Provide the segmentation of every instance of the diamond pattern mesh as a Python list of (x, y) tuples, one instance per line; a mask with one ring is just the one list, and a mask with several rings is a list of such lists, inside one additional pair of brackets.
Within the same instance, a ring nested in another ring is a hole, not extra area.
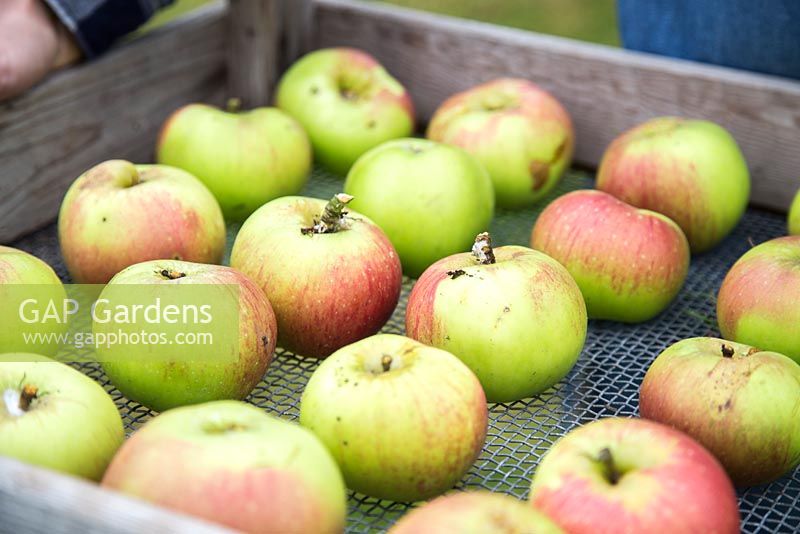
[[(591, 322), (584, 350), (578, 363), (566, 379), (541, 396), (508, 404), (490, 404), (490, 428), (483, 454), (460, 483), (458, 488), (483, 488), (526, 498), (531, 477), (539, 461), (555, 440), (577, 425), (605, 416), (633, 416), (638, 414), (638, 387), (649, 364), (662, 349), (683, 338), (705, 335), (717, 335), (714, 306), (716, 292), (727, 270), (750, 246), (785, 233), (783, 216), (759, 210), (749, 210), (742, 222), (726, 241), (709, 253), (693, 258), (686, 284), (674, 303), (659, 317), (645, 324), (625, 325), (600, 321)], [(744, 532), (800, 532), (800, 468), (770, 485), (739, 492)], [(264, 379), (251, 394), (248, 401), (290, 421), (298, 417), (300, 395), (305, 384), (317, 364), (316, 360), (300, 358), (279, 349)], [(386, 529), (410, 507), (406, 504), (381, 501), (351, 492), (348, 532), (372, 532)], [(521, 211), (500, 211), (491, 225), (494, 244), (528, 244), (531, 227), (546, 200), (534, 208)], [(124, 398), (108, 382), (96, 364), (80, 364), (79, 368), (105, 386), (117, 403), (128, 431), (133, 432), (152, 416), (149, 410)], [(55, 226), (50, 226), (14, 244), (48, 261), (65, 281), (67, 275), (58, 250)], [(342, 188), (341, 179), (317, 170), (303, 194), (327, 199)], [(590, 174), (572, 170), (551, 195), (551, 199), (570, 190), (592, 187)], [(404, 334), (405, 303), (413, 281), (405, 278), (400, 304), (383, 331)], [(229, 228), (230, 244), (237, 228)]]

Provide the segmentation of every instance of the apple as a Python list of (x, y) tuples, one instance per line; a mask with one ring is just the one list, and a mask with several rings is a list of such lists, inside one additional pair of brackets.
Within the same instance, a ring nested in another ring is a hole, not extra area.
[(301, 398), (300, 423), (314, 432), (333, 455), (340, 467), (349, 488), (373, 497), (398, 501), (417, 501), (441, 494), (462, 478), (481, 452), (488, 426), (486, 398), (478, 380), (470, 370), (452, 354), (399, 335), (380, 334), (342, 348), (323, 361), (311, 376)]
[(510, 496), (486, 491), (472, 491), (455, 493), (440, 497), (406, 514), (389, 530), (387, 534), (480, 534), (496, 532), (550, 534), (559, 534), (563, 532), (559, 527), (543, 514)]
[(66, 332), (67, 323), (59, 318), (47, 316), (49, 302), (54, 302), (58, 309), (62, 309), (67, 297), (63, 284), (51, 267), (44, 261), (24, 251), (0, 245), (0, 353), (29, 352), (51, 356), (55, 356), (61, 346), (58, 337)]
[(345, 184), (345, 192), (356, 197), (351, 207), (371, 218), (384, 230), (397, 250), (407, 275), (416, 278), (430, 265), (441, 258), (468, 249), (475, 235), (488, 227), (494, 212), (494, 195), (490, 178), (480, 163), (473, 157), (459, 148), (420, 139), (393, 140), (367, 152), (351, 169)]
[(342, 476), (330, 454), (313, 434), (300, 426), (266, 414), (258, 408), (239, 401), (218, 401), (198, 405), (173, 409), (150, 420), (125, 443), (113, 460), (102, 482), (104, 486), (174, 510), (193, 515), (243, 531), (255, 533), (339, 533), (343, 531), (346, 513), (346, 496)]
[[(244, 399), (261, 380), (273, 356), (277, 338), (276, 319), (269, 301), (257, 285), (240, 272), (228, 267), (169, 260), (155, 260), (134, 265), (117, 274), (103, 290), (92, 313), (94, 334), (112, 335), (119, 331), (131, 335), (143, 330), (154, 320), (158, 322), (149, 332), (160, 333), (177, 332), (205, 320), (201, 314), (198, 321), (191, 313), (179, 319), (174, 315), (167, 315), (167, 305), (183, 302), (188, 305), (210, 305), (208, 327), (200, 326), (199, 331), (217, 335), (218, 344), (212, 345), (197, 337), (181, 339), (168, 335), (165, 342), (140, 341), (136, 338), (106, 345), (96, 340), (98, 357), (108, 378), (126, 397), (157, 411), (184, 405), (224, 399)], [(155, 306), (164, 301), (159, 320), (144, 314), (118, 316), (118, 307), (127, 304), (132, 295), (137, 303)], [(226, 344), (221, 340), (224, 335), (231, 343)], [(177, 320), (177, 324), (164, 324)], [(227, 350), (229, 354), (217, 354)]]
[(208, 189), (192, 175), (180, 169), (161, 165), (138, 165), (122, 160), (109, 160), (90, 169), (78, 178), (69, 189), (61, 205), (58, 222), (59, 241), (63, 258), (73, 281), (84, 284), (106, 284), (116, 273), (133, 264), (156, 259), (172, 259), (203, 263), (221, 263), (225, 247), (225, 225), (220, 207)]
[(797, 304), (800, 299), (800, 272), (795, 268), (800, 260), (800, 236), (788, 236), (771, 240), (752, 248), (737, 261), (725, 276), (717, 297), (717, 317), (722, 337), (730, 340), (783, 354), (800, 363), (800, 309)]
[(307, 181), (311, 169), (312, 159), (311, 145), (305, 132), (297, 121), (278, 109), (265, 107), (238, 113), (238, 100), (230, 99), (227, 111), (203, 104), (190, 104), (179, 109), (170, 116), (162, 127), (157, 143), (157, 159), (159, 163), (181, 168), (195, 176), (209, 188), (218, 201), (226, 218), (240, 222), (263, 204), (275, 198), (299, 193)]
[(28, 353), (0, 353), (0, 390), (3, 394), (0, 409), (0, 455), (12, 457), (22, 461), (88, 479), (99, 480), (113, 456), (124, 440), (123, 422), (114, 402), (99, 384), (73, 368), (42, 356)]
[(440, 260), (427, 269), (414, 286), (408, 300), (406, 312), (406, 333), (410, 337), (454, 354), (478, 376), (489, 402), (508, 402), (539, 394), (566, 376), (580, 356), (587, 332), (587, 313), (580, 290), (566, 269), (546, 255), (522, 246), (506, 246), (492, 249), (489, 233), (481, 233), (476, 238), (472, 253), (456, 254)]
[(395, 79), (369, 54), (353, 48), (328, 48), (309, 53), (290, 67), (280, 80), (276, 92), (276, 106), (299, 121), (308, 133), (318, 162), (335, 173), (344, 175), (358, 158), (368, 150), (386, 141), (411, 135), (414, 130), (414, 108), (407, 90)]
[(588, 190), (580, 190), (563, 195), (548, 205), (538, 218), (532, 231), (531, 246), (558, 260), (575, 279), (585, 299), (589, 317), (633, 323), (649, 320), (665, 309), (681, 290), (687, 276), (690, 258), (690, 249), (683, 232), (672, 220), (658, 213), (633, 207), (603, 192)]
[(640, 393), (640, 412), (643, 417), (669, 425), (690, 435), (717, 457), (737, 486), (748, 486), (762, 484), (776, 479), (800, 464), (800, 365), (783, 355), (773, 352), (761, 351), (750, 346), (714, 338), (693, 338), (677, 342), (662, 352), (651, 365), (645, 376)]
[(752, 248), (736, 261), (722, 282), (717, 297), (717, 319), (722, 337), (761, 349), (782, 353), (800, 364), (800, 308), (796, 305), (800, 297), (800, 274), (796, 267), (800, 259), (800, 236), (788, 236), (770, 240)]
[(788, 233), (791, 235), (800, 235), (800, 189), (795, 195), (789, 209), (787, 220)]
[(279, 328), (279, 345), (300, 355), (323, 358), (340, 348), (377, 332), (390, 317), (398, 302), (402, 281), (400, 261), (390, 241), (377, 225), (361, 214), (347, 211), (346, 206), (353, 198), (338, 193), (327, 204), (324, 200), (301, 197), (285, 197), (269, 202), (254, 213), (245, 223), (236, 237), (231, 256), (231, 265), (252, 278), (265, 292), (274, 308)]
[(732, 136), (722, 127), (712, 122), (671, 117), (661, 117), (649, 120), (617, 137), (605, 152), (597, 174), (597, 188), (637, 207), (649, 209), (664, 214), (677, 223), (684, 232), (694, 253), (703, 252), (713, 247), (729, 234), (741, 218), (748, 203), (750, 188), (749, 172), (744, 157)]
[(543, 197), (553, 188), (570, 164), (574, 145), (574, 132), (569, 114), (553, 96), (532, 82), (523, 79), (501, 78), (477, 86), (448, 98), (436, 111), (431, 119), (426, 136), (432, 140), (458, 146), (475, 156), (487, 169), (493, 182), (497, 206), (516, 208), (532, 204)]
[(667, 532), (674, 534), (712, 533), (719, 534), (738, 534), (740, 522), (736, 494), (723, 469), (712, 455), (688, 436), (664, 425), (642, 419), (609, 418), (595, 421), (573, 430), (556, 442), (537, 467), (532, 484), (530, 503), (571, 534), (615, 534), (623, 532)]

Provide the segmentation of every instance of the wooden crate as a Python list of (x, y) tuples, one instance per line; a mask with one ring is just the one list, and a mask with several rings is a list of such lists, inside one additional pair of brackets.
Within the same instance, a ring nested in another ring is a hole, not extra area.
[[(578, 142), (575, 161), (589, 167), (596, 166), (606, 145), (620, 132), (654, 115), (677, 115), (711, 119), (730, 129), (742, 148), (753, 172), (752, 203), (784, 211), (800, 183), (800, 82), (622, 50), (413, 11), (347, 0), (234, 0), (213, 4), (140, 38), (126, 42), (98, 60), (58, 73), (21, 97), (0, 104), (0, 242), (7, 242), (52, 222), (68, 185), (84, 170), (107, 158), (151, 161), (155, 135), (162, 121), (176, 108), (193, 100), (220, 104), (227, 95), (241, 97), (247, 106), (266, 105), (279, 74), (290, 62), (309, 49), (330, 46), (353, 46), (372, 52), (412, 93), (422, 125), (442, 100), (454, 92), (502, 75), (530, 78), (554, 93), (565, 105), (575, 121)], [(220, 528), (103, 490), (91, 484), (0, 457), (0, 531), (50, 532), (56, 531), (111, 532), (223, 532)]]

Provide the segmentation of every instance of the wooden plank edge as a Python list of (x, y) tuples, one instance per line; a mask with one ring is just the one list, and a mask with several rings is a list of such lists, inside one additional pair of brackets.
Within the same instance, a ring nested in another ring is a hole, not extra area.
[(51, 534), (55, 532), (80, 532), (84, 534), (112, 533), (117, 534), (163, 533), (221, 534), (233, 532), (227, 529), (196, 518), (174, 512), (103, 488), (87, 481), (0, 456), (0, 531), (33, 534)]

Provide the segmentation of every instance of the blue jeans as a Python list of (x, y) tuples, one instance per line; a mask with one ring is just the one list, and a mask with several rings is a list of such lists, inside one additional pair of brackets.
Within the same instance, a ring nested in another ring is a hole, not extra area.
[(625, 48), (787, 77), (800, 79), (800, 0), (618, 0), (618, 14), (621, 36)]
[(136, 29), (150, 18), (156, 10), (173, 2), (173, 0), (44, 0), (59, 20), (73, 35), (86, 57), (92, 58), (103, 53), (119, 38)]

